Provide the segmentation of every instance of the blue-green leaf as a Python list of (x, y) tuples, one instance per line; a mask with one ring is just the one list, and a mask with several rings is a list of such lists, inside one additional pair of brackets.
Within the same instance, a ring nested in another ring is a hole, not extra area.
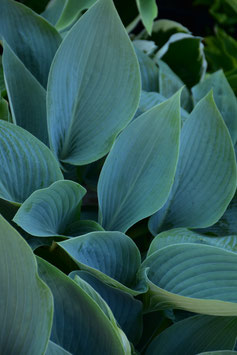
[(58, 345), (51, 341), (49, 341), (46, 353), (44, 354), (49, 355), (73, 355)]
[(196, 103), (201, 99), (213, 88), (213, 93), (214, 99), (219, 110), (229, 130), (233, 143), (234, 145), (237, 140), (237, 101), (235, 95), (228, 82), (222, 70), (220, 70), (214, 73), (207, 77), (207, 79), (201, 82), (192, 88), (192, 91), (195, 103)]
[(45, 352), (50, 335), (53, 317), (53, 300), (52, 295), (49, 289), (39, 277), (37, 270), (37, 264), (33, 253), (30, 248), (21, 236), (0, 215), (0, 281), (1, 287), (0, 310), (0, 320), (2, 329), (0, 335), (0, 345), (1, 353), (10, 355), (41, 354)]
[[(8, 45), (6, 41), (4, 41), (3, 66), (7, 92), (11, 108), (13, 118), (13, 122), (25, 129), (35, 136), (48, 146), (48, 138), (46, 114), (46, 91), (35, 78), (11, 49)], [(23, 89), (19, 90), (20, 86)]]
[(63, 235), (68, 225), (79, 218), (80, 208), (82, 198), (86, 194), (86, 190), (80, 185), (70, 180), (63, 180), (61, 181), (57, 181), (47, 188), (35, 191), (20, 207), (13, 220), (23, 229), (30, 234), (36, 236), (46, 237), (50, 236)]
[(167, 199), (173, 182), (178, 157), (180, 128), (180, 91), (167, 101), (153, 108), (137, 118), (121, 133), (111, 150), (105, 162), (101, 172), (98, 184), (98, 197), (101, 215), (102, 226), (107, 230), (118, 230), (124, 232), (130, 227), (138, 221), (150, 215), (163, 206)]
[(33, 74), (43, 87), (46, 87), (48, 78), (48, 74), (52, 60), (58, 47), (61, 42), (61, 37), (53, 26), (52, 26), (40, 16), (35, 13), (29, 8), (15, 1), (9, 0), (0, 0), (0, 34), (7, 42), (11, 48), (23, 63), (28, 70)]
[[(232, 350), (235, 344), (237, 331), (237, 321), (236, 317), (219, 317), (198, 315), (181, 321), (176, 323), (164, 331), (153, 340), (147, 349), (146, 354), (149, 355), (170, 355), (174, 354), (179, 355), (196, 355), (200, 352), (205, 351), (206, 354), (213, 354), (206, 351), (221, 350)], [(219, 352), (217, 351), (215, 355), (221, 354), (219, 355), (230, 354), (223, 351)]]
[(90, 272), (104, 282), (131, 294), (135, 295), (145, 291), (146, 290), (146, 286), (141, 278), (137, 273), (141, 262), (141, 257), (138, 249), (133, 241), (126, 235), (120, 232), (106, 232), (101, 231), (97, 232), (92, 232), (57, 244), (67, 252), (81, 269)]
[(0, 198), (14, 202), (21, 203), (25, 200), (36, 190), (47, 187), (57, 180), (63, 179), (63, 176), (60, 170), (59, 165), (49, 148), (28, 132), (20, 127), (4, 121), (0, 121)]
[(56, 268), (42, 259), (38, 258), (39, 273), (41, 277), (47, 284), (53, 293), (54, 301), (54, 314), (52, 331), (51, 336), (51, 340), (66, 350), (74, 354), (94, 354), (99, 355), (103, 354), (120, 355), (125, 355), (126, 353), (121, 342), (121, 338), (118, 335), (117, 330), (92, 298), (77, 284), (67, 276)]
[(127, 336), (129, 340), (135, 344), (138, 342), (141, 335), (142, 327), (142, 303), (134, 298), (129, 294), (108, 285), (107, 285), (89, 273), (84, 271), (73, 271), (69, 276), (73, 278), (73, 279), (78, 275), (84, 280), (90, 284), (100, 295), (108, 305), (112, 311), (118, 323)]
[(192, 312), (210, 315), (225, 316), (237, 316), (237, 302), (236, 298), (237, 286), (237, 254), (213, 246), (188, 243), (170, 245), (152, 253), (142, 264), (142, 269), (146, 269), (149, 288), (149, 292), (144, 297), (146, 308), (150, 310), (159, 309), (166, 309), (170, 308), (186, 310)]
[(154, 236), (159, 230), (177, 227), (200, 228), (209, 226), (216, 222), (224, 213), (235, 192), (237, 175), (236, 168), (235, 155), (229, 133), (223, 120), (215, 104), (212, 93), (211, 92), (200, 101), (185, 122), (182, 129), (179, 160), (174, 183), (170, 196), (165, 206), (152, 217), (149, 222), (149, 227)]
[(63, 161), (71, 164), (80, 165), (97, 160), (108, 152), (116, 136), (128, 123), (132, 118), (138, 105), (140, 93), (140, 79), (138, 63), (131, 43), (111, 0), (98, 0), (98, 2), (87, 11), (73, 27), (65, 38), (54, 59), (49, 78), (47, 106), (48, 104), (48, 118), (49, 134), (51, 146), (56, 155)]
[(142, 89), (146, 91), (152, 91), (157, 92), (158, 90), (159, 85), (158, 68), (156, 64), (154, 62), (147, 54), (143, 53), (140, 49), (135, 46), (134, 46), (137, 57), (139, 63), (141, 75)]

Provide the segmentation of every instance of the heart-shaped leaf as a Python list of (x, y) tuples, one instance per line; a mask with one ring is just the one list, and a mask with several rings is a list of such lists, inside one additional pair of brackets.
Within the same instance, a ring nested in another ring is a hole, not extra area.
[(192, 88), (192, 91), (195, 103), (196, 103), (201, 99), (213, 88), (213, 93), (214, 99), (219, 110), (229, 130), (233, 143), (234, 145), (237, 140), (237, 101), (235, 95), (228, 82), (222, 70), (220, 70), (215, 73), (211, 74), (207, 79), (201, 82)]
[(92, 232), (57, 244), (68, 253), (82, 270), (89, 271), (101, 280), (108, 284), (112, 285), (131, 294), (135, 295), (146, 291), (146, 286), (140, 275), (137, 274), (141, 261), (141, 257), (138, 249), (133, 241), (126, 235), (120, 232), (104, 232)]
[(50, 236), (63, 235), (68, 225), (79, 218), (81, 201), (86, 192), (86, 191), (81, 185), (69, 180), (63, 180), (61, 181), (57, 181), (47, 188), (35, 191), (20, 207), (13, 220), (23, 229), (30, 234), (36, 236), (46, 237)]
[(167, 229), (175, 227), (201, 228), (209, 226), (216, 222), (223, 214), (235, 193), (237, 176), (236, 169), (235, 155), (229, 133), (225, 124), (215, 104), (211, 91), (196, 106), (184, 124), (181, 133), (181, 139), (179, 159), (177, 170), (173, 187), (168, 200), (164, 207), (150, 218), (149, 227), (153, 235), (156, 235), (160, 229)]
[(137, 118), (121, 133), (112, 148), (105, 162), (101, 172), (98, 184), (98, 197), (100, 209), (102, 225), (106, 230), (118, 230), (124, 232), (130, 227), (138, 221), (150, 215), (163, 206), (167, 199), (173, 182), (178, 158), (180, 127), (180, 91), (177, 94), (165, 102), (153, 108)]
[[(3, 67), (8, 96), (10, 103), (14, 124), (15, 123), (28, 131), (39, 139), (48, 146), (48, 136), (46, 114), (46, 91), (11, 49), (5, 40), (4, 42)], [(19, 90), (20, 86), (24, 89)]]
[(144, 296), (147, 309), (165, 309), (170, 308), (187, 310), (192, 312), (210, 315), (225, 316), (233, 316), (237, 315), (237, 301), (236, 297), (237, 287), (237, 254), (213, 246), (188, 243), (182, 244), (174, 244), (161, 249), (151, 254), (142, 264), (142, 269), (146, 269), (149, 287), (149, 292)]
[(51, 336), (51, 340), (66, 350), (74, 354), (84, 353), (95, 354), (119, 354), (123, 355), (127, 354), (124, 350), (121, 340), (117, 330), (97, 304), (93, 300), (83, 289), (66, 275), (50, 264), (42, 259), (38, 258), (38, 265), (40, 275), (50, 288), (53, 294), (54, 300), (54, 316)]
[(63, 176), (60, 170), (59, 165), (49, 148), (28, 132), (22, 128), (4, 121), (0, 121), (0, 197), (3, 199), (19, 203), (21, 203), (25, 200), (36, 190), (47, 187), (57, 180), (63, 179)]
[(0, 310), (1, 331), (0, 336), (0, 348), (2, 353), (12, 355), (17, 354), (21, 355), (28, 354), (42, 354), (45, 352), (50, 335), (53, 316), (53, 300), (52, 295), (49, 289), (39, 277), (37, 271), (37, 264), (33, 253), (30, 248), (21, 236), (0, 215), (0, 283), (1, 287)]
[(54, 59), (49, 77), (48, 94), (47, 102), (48, 108), (48, 120), (49, 134), (51, 146), (56, 155), (63, 161), (75, 165), (82, 165), (97, 160), (108, 152), (116, 136), (128, 123), (132, 118), (138, 105), (140, 93), (140, 79), (138, 63), (131, 43), (111, 0), (98, 0), (79, 20), (65, 38)]
[(227, 349), (232, 350), (235, 344), (237, 329), (237, 321), (236, 317), (218, 317), (197, 315), (199, 316), (190, 317), (182, 321), (176, 323), (168, 328), (155, 338), (153, 340), (147, 349), (146, 354), (149, 355), (166, 355), (170, 354), (185, 355), (196, 355), (200, 352), (205, 351), (219, 350), (223, 349), (219, 355), (223, 355)]
[(46, 87), (48, 78), (48, 74), (52, 60), (58, 47), (61, 42), (61, 37), (53, 26), (52, 26), (40, 16), (35, 13), (29, 8), (18, 2), (10, 0), (0, 0), (0, 34), (6, 41), (28, 70), (33, 74), (43, 87)]
[(103, 299), (108, 305), (112, 311), (118, 323), (127, 336), (129, 340), (135, 344), (138, 342), (141, 335), (142, 327), (142, 303), (134, 298), (130, 295), (120, 290), (105, 284), (90, 273), (83, 271), (74, 271), (68, 275), (77, 281), (75, 278), (77, 275), (84, 280), (90, 284), (100, 295)]

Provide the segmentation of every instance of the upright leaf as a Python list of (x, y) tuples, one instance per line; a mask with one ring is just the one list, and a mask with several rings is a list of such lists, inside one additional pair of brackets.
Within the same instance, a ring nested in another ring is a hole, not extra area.
[(72, 181), (64, 180), (62, 181), (57, 181), (47, 188), (35, 191), (21, 206), (14, 218), (14, 222), (31, 235), (45, 237), (50, 236), (63, 235), (68, 225), (79, 218), (80, 208), (82, 197), (85, 195), (86, 191), (83, 187)]
[(136, 0), (137, 4), (141, 17), (143, 23), (149, 35), (150, 34), (151, 36), (153, 21), (157, 16), (158, 14), (158, 9), (157, 7), (156, 0)]
[(43, 354), (46, 349), (51, 330), (53, 314), (53, 300), (52, 295), (49, 289), (39, 277), (37, 270), (37, 264), (33, 253), (30, 248), (21, 236), (0, 215), (0, 283), (1, 287), (0, 310), (0, 319), (2, 328), (0, 334), (0, 348), (2, 353), (12, 355), (17, 354), (21, 355), (28, 354)]
[(98, 197), (100, 209), (102, 225), (106, 230), (119, 230), (124, 232), (130, 227), (138, 221), (150, 215), (163, 206), (167, 199), (172, 185), (175, 173), (178, 156), (179, 146), (180, 122), (179, 104), (180, 96), (180, 91), (170, 99), (163, 103), (156, 106), (134, 120), (119, 136), (107, 157), (101, 172), (98, 184)]
[(175, 227), (201, 228), (209, 226), (216, 222), (223, 214), (235, 193), (237, 176), (236, 169), (235, 155), (229, 133), (223, 120), (215, 104), (212, 93), (209, 93), (198, 103), (188, 119), (184, 123), (181, 134), (181, 141), (179, 161), (173, 187), (166, 205), (151, 218), (149, 224), (150, 229), (155, 236), (160, 229), (167, 229)]
[[(235, 344), (237, 329), (237, 321), (236, 317), (218, 317), (198, 315), (176, 323), (164, 331), (159, 335), (153, 339), (146, 352), (147, 355), (169, 355), (173, 354), (182, 355), (196, 355), (200, 352), (217, 350), (232, 350)], [(221, 351), (219, 355), (224, 355), (226, 351)], [(217, 351), (216, 355), (218, 355), (218, 351)]]
[(201, 99), (213, 88), (213, 93), (214, 99), (218, 108), (221, 113), (224, 120), (229, 130), (233, 143), (234, 145), (237, 140), (237, 101), (235, 95), (230, 86), (222, 70), (215, 73), (211, 74), (207, 79), (201, 82), (192, 88), (192, 91), (195, 103), (196, 103)]
[(54, 316), (51, 336), (51, 340), (64, 349), (74, 354), (82, 353), (98, 354), (125, 354), (122, 344), (115, 328), (99, 307), (84, 290), (67, 276), (53, 266), (42, 259), (38, 258), (38, 265), (40, 275), (50, 288), (54, 297)]
[[(48, 146), (48, 138), (46, 114), (46, 92), (45, 90), (21, 61), (8, 45), (6, 41), (4, 41), (3, 66), (7, 92), (10, 103), (14, 123), (15, 123), (28, 131), (39, 139)], [(18, 89), (22, 87), (22, 90)]]
[(146, 91), (152, 91), (157, 92), (158, 90), (159, 85), (158, 72), (158, 68), (157, 66), (151, 58), (145, 53), (135, 46), (134, 46), (138, 60), (140, 68), (141, 75), (142, 89)]
[(71, 164), (80, 165), (94, 161), (105, 155), (109, 150), (115, 137), (127, 124), (132, 118), (137, 108), (140, 92), (140, 80), (138, 64), (132, 45), (111, 0), (100, 0), (86, 12), (65, 38), (57, 53), (53, 62), (49, 78), (48, 93), (48, 123), (51, 146), (56, 155), (63, 161)]
[(51, 63), (57, 49), (61, 42), (61, 37), (53, 26), (52, 26), (40, 16), (35, 13), (29, 8), (13, 0), (0, 0), (0, 37), (2, 36), (7, 42), (11, 48), (23, 63), (26, 67), (41, 84), (44, 87), (46, 87), (48, 78), (48, 74)]
[(34, 191), (48, 186), (57, 180), (63, 179), (63, 176), (60, 170), (59, 165), (49, 148), (32, 135), (20, 127), (4, 121), (0, 121), (0, 197), (6, 200), (21, 203), (29, 197)]

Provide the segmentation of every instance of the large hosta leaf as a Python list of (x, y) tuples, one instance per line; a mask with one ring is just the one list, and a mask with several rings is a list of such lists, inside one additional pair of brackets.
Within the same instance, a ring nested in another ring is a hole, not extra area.
[(146, 269), (149, 287), (149, 291), (145, 297), (146, 307), (149, 309), (163, 309), (170, 308), (187, 310), (192, 312), (210, 315), (227, 316), (237, 316), (237, 299), (236, 295), (237, 289), (237, 254), (213, 246), (188, 243), (183, 244), (174, 244), (161, 249), (151, 254), (142, 264), (142, 269)]
[(37, 266), (34, 255), (30, 248), (20, 235), (0, 216), (0, 283), (1, 287), (0, 308), (0, 319), (1, 323), (0, 344), (1, 353), (12, 355), (19, 354), (19, 355), (32, 354), (43, 354), (46, 349), (51, 330), (53, 313), (53, 300), (52, 295), (48, 287), (42, 281), (39, 277), (37, 271)]
[[(164, 331), (153, 340), (147, 349), (146, 354), (149, 355), (170, 355), (174, 354), (179, 355), (195, 355), (202, 351), (225, 350), (232, 350), (235, 344), (237, 331), (237, 321), (236, 317), (219, 317), (198, 315), (176, 323)], [(224, 355), (226, 351), (224, 351), (219, 354)]]
[(167, 246), (175, 244), (190, 243), (194, 243), (211, 245), (231, 251), (237, 252), (237, 236), (234, 235), (230, 236), (216, 237), (208, 236), (194, 232), (185, 228), (177, 228), (167, 231), (163, 232), (159, 234), (155, 237), (151, 243), (148, 251), (146, 256), (150, 256), (153, 253)]
[(201, 99), (213, 88), (213, 95), (217, 106), (222, 115), (223, 118), (229, 130), (230, 134), (232, 138), (233, 144), (235, 144), (237, 140), (237, 101), (233, 91), (230, 86), (222, 70), (210, 75), (207, 79), (201, 82), (192, 88), (193, 95), (195, 103), (196, 103)]
[[(13, 119), (14, 123), (15, 123), (28, 131), (46, 144), (48, 145), (48, 138), (46, 114), (46, 91), (11, 49), (5, 41), (4, 42), (3, 67), (8, 97), (10, 102)], [(20, 86), (23, 89), (19, 90)]]
[(139, 339), (141, 335), (142, 327), (142, 303), (134, 298), (130, 295), (120, 290), (105, 284), (90, 273), (83, 271), (73, 271), (69, 276), (75, 279), (77, 275), (81, 278), (87, 282), (96, 290), (111, 309), (118, 323), (127, 336), (130, 341), (136, 344)]
[(0, 197), (3, 199), (20, 203), (27, 199), (31, 193), (38, 189), (46, 187), (57, 180), (63, 179), (58, 163), (50, 150), (45, 145), (32, 135), (23, 129), (8, 122), (0, 121)]
[(173, 182), (178, 156), (180, 128), (180, 91), (167, 101), (153, 108), (137, 118), (121, 133), (111, 150), (105, 162), (100, 175), (98, 186), (98, 196), (101, 215), (102, 226), (108, 230), (119, 230), (125, 232), (127, 229), (138, 221), (150, 215), (162, 207), (166, 200), (170, 191)]
[(90, 272), (104, 282), (127, 292), (135, 295), (145, 291), (146, 287), (141, 277), (137, 274), (141, 261), (141, 257), (138, 249), (133, 241), (126, 235), (120, 232), (92, 232), (57, 244), (66, 251), (73, 259), (80, 268)]
[(51, 341), (49, 341), (46, 353), (44, 354), (49, 355), (73, 355), (58, 345)]
[(222, 215), (233, 197), (236, 187), (236, 170), (235, 155), (229, 133), (223, 120), (216, 106), (211, 92), (200, 101), (190, 115), (190, 118), (186, 120), (182, 128), (179, 161), (173, 187), (166, 205), (151, 218), (149, 224), (149, 228), (155, 236), (160, 229), (166, 229), (176, 227), (189, 227), (196, 228), (209, 226), (216, 222)]
[(57, 181), (47, 188), (35, 191), (21, 206), (14, 218), (14, 222), (31, 235), (46, 237), (50, 236), (63, 235), (68, 225), (79, 218), (80, 208), (82, 198), (86, 194), (86, 190), (80, 185), (70, 180), (63, 180), (61, 181)]
[(116, 136), (127, 124), (132, 118), (138, 105), (140, 92), (140, 80), (138, 64), (132, 45), (115, 9), (111, 0), (100, 0), (85, 13), (65, 38), (57, 53), (53, 62), (49, 78), (48, 93), (48, 123), (51, 146), (54, 152), (62, 161), (77, 165), (87, 164), (100, 158), (108, 152)]
[(83, 289), (67, 276), (56, 268), (42, 259), (38, 258), (38, 265), (40, 275), (50, 288), (54, 297), (54, 316), (51, 336), (51, 340), (66, 350), (74, 354), (115, 354), (126, 354), (122, 345), (120, 336), (118, 334), (117, 330), (97, 304), (93, 300)]
[(61, 38), (56, 29), (41, 17), (25, 6), (15, 1), (9, 0), (0, 0), (0, 37), (2, 36), (7, 42), (15, 53), (28, 69), (45, 88), (47, 86), (48, 74), (51, 63), (57, 49), (61, 41)]

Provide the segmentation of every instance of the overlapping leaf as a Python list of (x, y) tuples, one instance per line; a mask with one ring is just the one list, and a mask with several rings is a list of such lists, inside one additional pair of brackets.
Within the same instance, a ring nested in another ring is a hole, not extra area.
[(121, 133), (111, 150), (105, 162), (101, 172), (98, 184), (98, 196), (102, 225), (107, 230), (119, 230), (124, 232), (130, 227), (138, 221), (150, 215), (163, 206), (167, 199), (173, 182), (178, 157), (180, 128), (180, 106), (179, 102), (180, 98), (180, 91), (167, 101), (153, 108), (137, 118)]
[[(48, 138), (46, 114), (46, 92), (45, 90), (12, 50), (4, 40), (3, 67), (8, 96), (11, 106), (11, 110), (14, 122), (15, 123), (28, 131), (39, 139), (48, 146)], [(19, 88), (23, 88), (20, 91)]]
[(163, 208), (150, 218), (149, 227), (152, 233), (156, 235), (160, 229), (166, 229), (177, 227), (203, 228), (211, 225), (217, 221), (225, 211), (235, 192), (236, 186), (236, 170), (235, 155), (229, 133), (223, 120), (215, 104), (212, 93), (208, 93), (196, 106), (190, 115), (190, 118), (184, 122), (181, 134), (181, 141), (179, 161), (172, 191), (167, 202)]
[(72, 181), (66, 180), (57, 181), (47, 188), (36, 191), (24, 202), (13, 219), (20, 227), (30, 234), (36, 236), (48, 237), (49, 236), (63, 235), (68, 225), (79, 218), (80, 208), (82, 198), (86, 194), (86, 190), (80, 185)]
[(1, 0), (0, 5), (0, 37), (4, 38), (15, 53), (26, 67), (45, 88), (47, 84), (48, 74), (51, 63), (57, 49), (61, 42), (61, 38), (56, 29), (41, 17), (32, 11), (32, 10), (17, 2), (12, 0)]
[(176, 323), (164, 331), (153, 340), (147, 349), (146, 354), (149, 355), (154, 355), (158, 354), (163, 355), (169, 355), (173, 354), (182, 355), (195, 355), (199, 353), (209, 351), (224, 349), (219, 353), (221, 355), (227, 354), (224, 350), (232, 350), (234, 347), (236, 339), (237, 327), (237, 322), (236, 317), (223, 317), (203, 316), (199, 316), (195, 316)]
[(145, 296), (146, 307), (149, 309), (163, 309), (170, 308), (187, 310), (192, 312), (210, 315), (225, 316), (235, 316), (237, 313), (237, 300), (236, 296), (237, 288), (237, 254), (213, 246), (188, 243), (182, 244), (173, 244), (152, 253), (142, 264), (142, 269), (146, 269), (149, 287), (149, 291)]
[(3, 199), (20, 203), (27, 199), (34, 191), (48, 186), (57, 180), (63, 179), (58, 163), (49, 148), (32, 135), (20, 127), (4, 121), (0, 121), (0, 197)]
[(196, 103), (201, 99), (213, 88), (213, 95), (217, 106), (229, 130), (233, 143), (234, 145), (237, 140), (237, 101), (233, 91), (230, 86), (222, 70), (210, 75), (207, 79), (201, 82), (192, 88), (192, 91), (195, 103)]
[(54, 316), (51, 337), (52, 341), (64, 349), (74, 354), (82, 353), (101, 354), (127, 354), (123, 347), (120, 336), (115, 328), (104, 313), (88, 294), (78, 285), (72, 280), (56, 268), (42, 259), (38, 258), (39, 273), (42, 278), (47, 284), (53, 293), (54, 299)]
[(39, 353), (43, 354), (46, 349), (51, 330), (53, 313), (53, 300), (52, 295), (48, 287), (42, 281), (39, 277), (37, 271), (37, 266), (34, 255), (30, 248), (20, 235), (0, 216), (0, 281), (1, 287), (0, 310), (1, 331), (0, 336), (0, 348), (2, 353), (12, 355), (17, 354), (21, 355), (28, 354), (35, 354)]
[(75, 279), (76, 275), (78, 275), (84, 280), (90, 284), (100, 295), (103, 299), (108, 305), (112, 311), (118, 323), (127, 336), (129, 340), (135, 344), (137, 343), (141, 335), (142, 327), (142, 303), (134, 298), (130, 295), (120, 290), (105, 284), (91, 274), (87, 272), (83, 271), (73, 271), (69, 276)]
[(97, 160), (108, 152), (116, 136), (127, 124), (132, 118), (138, 105), (140, 92), (140, 80), (138, 64), (132, 45), (114, 7), (111, 0), (100, 0), (85, 13), (65, 38), (54, 59), (49, 77), (48, 94), (48, 123), (51, 146), (56, 155), (65, 162), (77, 165), (85, 164)]
[(124, 234), (120, 232), (92, 232), (57, 244), (68, 253), (82, 270), (89, 271), (101, 280), (108, 284), (112, 285), (124, 291), (134, 295), (145, 292), (147, 288), (141, 275), (137, 275), (141, 260), (140, 253), (134, 242)]
[(152, 91), (156, 92), (158, 91), (159, 83), (158, 72), (158, 68), (156, 65), (148, 55), (143, 52), (138, 48), (135, 45), (135, 49), (139, 64), (140, 68), (142, 85), (142, 89), (146, 91)]

